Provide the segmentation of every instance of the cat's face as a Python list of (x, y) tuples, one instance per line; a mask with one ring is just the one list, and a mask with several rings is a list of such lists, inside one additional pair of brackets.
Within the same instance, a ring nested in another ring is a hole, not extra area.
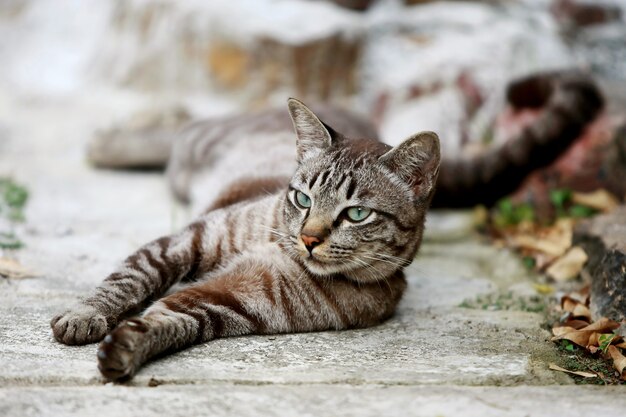
[(343, 274), (353, 279), (368, 281), (383, 279), (411, 262), (421, 242), (425, 213), (430, 200), (439, 163), (438, 142), (434, 134), (425, 134), (411, 138), (394, 149), (375, 141), (346, 139), (322, 124), (302, 103), (290, 100), (290, 109), (298, 137), (298, 168), (285, 195), (284, 218), (289, 234), (288, 250), (312, 272), (319, 275)]

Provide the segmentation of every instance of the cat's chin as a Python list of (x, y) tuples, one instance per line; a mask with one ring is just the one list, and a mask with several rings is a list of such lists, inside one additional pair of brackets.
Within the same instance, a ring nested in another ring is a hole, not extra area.
[(310, 272), (316, 275), (323, 276), (327, 276), (339, 273), (341, 273), (340, 268), (335, 264), (328, 263), (312, 257), (308, 257), (303, 259), (305, 265)]
[(304, 263), (310, 273), (322, 277), (327, 277), (341, 275), (349, 279), (362, 282), (370, 282), (378, 280), (377, 278), (372, 278), (367, 276), (368, 274), (364, 273), (363, 269), (359, 267), (349, 267), (347, 263), (343, 263), (339, 264), (335, 262), (330, 262), (321, 260), (314, 257), (304, 258)]

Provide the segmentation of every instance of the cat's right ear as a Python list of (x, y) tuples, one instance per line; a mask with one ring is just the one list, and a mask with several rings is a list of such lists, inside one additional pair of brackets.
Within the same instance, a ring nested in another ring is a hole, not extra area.
[(297, 138), (297, 161), (300, 162), (305, 159), (316, 154), (332, 145), (332, 137), (326, 125), (306, 106), (300, 101), (291, 97), (288, 101), (288, 108), (294, 127)]
[(380, 157), (379, 160), (383, 164), (413, 188), (416, 194), (424, 196), (432, 196), (439, 172), (440, 160), (440, 148), (439, 139), (436, 133), (432, 132), (421, 132), (410, 137)]

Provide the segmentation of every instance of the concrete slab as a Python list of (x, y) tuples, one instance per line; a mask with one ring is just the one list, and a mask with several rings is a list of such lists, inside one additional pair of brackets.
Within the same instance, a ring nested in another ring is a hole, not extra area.
[(120, 416), (139, 415), (143, 417), (216, 416), (256, 417), (261, 416), (381, 416), (450, 417), (454, 416), (477, 417), (534, 417), (619, 415), (626, 406), (626, 390), (622, 387), (595, 387), (591, 386), (559, 387), (464, 387), (395, 386), (305, 385), (295, 386), (218, 384), (214, 385), (159, 386), (151, 388), (130, 388), (118, 386), (81, 387), (11, 388), (0, 389), (0, 415), (11, 417), (20, 416), (59, 417)]
[[(43, 103), (28, 110), (17, 102), (0, 158), (0, 175), (12, 174), (31, 191), (26, 224), (17, 230), (27, 246), (13, 255), (24, 265), (40, 272), (38, 278), (0, 281), (0, 415), (173, 415), (210, 413), (220, 415), (298, 414), (375, 415), (452, 415), (472, 409), (479, 415), (524, 415), (526, 409), (534, 411), (532, 398), (542, 393), (543, 388), (467, 388), (478, 385), (538, 385), (570, 383), (568, 376), (546, 370), (555, 353), (539, 314), (516, 311), (487, 311), (458, 308), (463, 299), (520, 286), (530, 288), (531, 278), (514, 255), (489, 246), (472, 234), (467, 213), (440, 214), (429, 217), (429, 236), (417, 261), (408, 269), (410, 287), (395, 317), (378, 327), (363, 330), (225, 339), (199, 346), (148, 364), (128, 386), (104, 386), (96, 367), (95, 346), (67, 347), (53, 341), (48, 323), (52, 316), (92, 290), (127, 254), (146, 241), (181, 227), (190, 218), (187, 211), (171, 201), (160, 173), (94, 171), (82, 159), (85, 141), (100, 123), (99, 115), (116, 106), (117, 98), (96, 103), (80, 100), (63, 104)], [(583, 400), (595, 393), (577, 388), (572, 397), (581, 410), (597, 410)], [(78, 111), (83, 117), (77, 126), (62, 119), (66, 111)], [(545, 397), (548, 404), (566, 392), (552, 388)], [(519, 399), (523, 403), (519, 409), (509, 404)], [(163, 385), (157, 388), (146, 388), (153, 381)], [(30, 123), (37, 118), (51, 123), (43, 124)]]
[[(516, 312), (493, 312), (452, 308), (434, 308), (418, 309), (405, 303), (395, 317), (382, 325), (371, 329), (291, 335), (257, 336), (217, 340), (156, 361), (143, 368), (131, 384), (145, 385), (152, 377), (171, 383), (203, 383), (221, 381), (235, 381), (245, 383), (305, 383), (464, 384), (473, 385), (488, 384), (509, 385), (523, 382), (533, 384), (559, 382), (559, 374), (542, 372), (546, 359), (552, 355), (552, 346), (547, 342), (548, 334), (539, 328), (540, 316), (532, 313)], [(0, 386), (44, 384), (84, 385), (98, 382), (100, 377), (96, 368), (95, 345), (80, 347), (67, 347), (53, 341), (47, 324), (53, 312), (63, 308), (74, 297), (49, 294), (41, 297), (18, 295), (0, 297), (2, 321), (0, 355)]]

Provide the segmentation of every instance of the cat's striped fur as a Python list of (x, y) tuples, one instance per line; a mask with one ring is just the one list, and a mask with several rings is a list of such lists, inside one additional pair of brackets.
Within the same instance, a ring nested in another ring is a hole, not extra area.
[[(392, 314), (406, 286), (402, 269), (411, 262), (421, 243), (425, 213), (433, 192), (439, 168), (439, 142), (434, 132), (415, 135), (394, 148), (371, 139), (351, 140), (321, 122), (308, 108), (296, 100), (290, 100), (289, 107), (298, 142), (294, 148), (293, 133), (264, 117), (223, 125), (195, 125), (183, 132), (180, 142), (183, 151), (200, 159), (195, 174), (207, 195), (198, 197), (212, 208), (180, 233), (151, 242), (126, 259), (121, 268), (107, 278), (91, 297), (51, 321), (55, 339), (67, 344), (83, 344), (103, 340), (98, 352), (99, 368), (108, 380), (132, 376), (144, 362), (156, 355), (220, 337), (351, 328), (375, 325)], [(156, 300), (139, 316), (120, 322), (121, 317), (152, 300)], [(362, 219), (354, 220), (349, 209), (372, 210)], [(193, 135), (204, 135), (203, 149), (183, 149), (197, 145)], [(163, 296), (175, 282), (187, 284), (182, 290)], [(172, 163), (170, 175), (191, 175)], [(307, 196), (310, 206), (302, 206), (298, 192)], [(205, 182), (214, 177), (221, 178), (215, 183)]]

